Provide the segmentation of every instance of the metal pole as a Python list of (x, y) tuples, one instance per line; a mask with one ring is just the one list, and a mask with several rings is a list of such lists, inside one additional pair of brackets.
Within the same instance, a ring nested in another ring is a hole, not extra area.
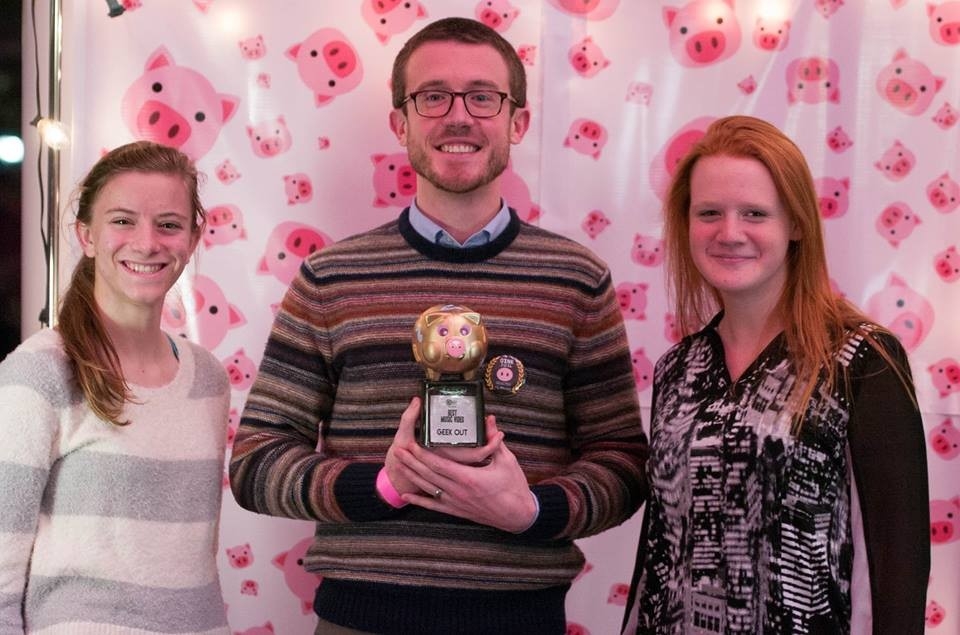
[[(56, 323), (59, 298), (59, 257), (60, 183), (60, 150), (48, 147), (47, 199), (48, 203), (47, 234), (48, 242), (47, 285), (47, 325), (53, 327)], [(60, 0), (50, 0), (49, 106), (48, 117), (57, 122), (61, 121), (61, 68), (62, 46), (62, 17)]]

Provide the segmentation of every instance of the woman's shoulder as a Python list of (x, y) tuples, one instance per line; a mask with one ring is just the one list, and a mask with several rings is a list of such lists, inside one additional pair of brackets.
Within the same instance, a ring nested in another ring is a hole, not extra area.
[(50, 403), (56, 405), (66, 405), (75, 401), (79, 394), (75, 382), (72, 368), (64, 351), (61, 336), (55, 329), (45, 328), (30, 336), (25, 340), (0, 363), (0, 390), (19, 387), (29, 389), (41, 394)]
[(215, 356), (212, 352), (200, 345), (184, 338), (171, 336), (171, 340), (176, 349), (181, 364), (190, 365), (193, 371), (190, 380), (194, 390), (204, 394), (220, 394), (229, 391), (229, 380), (223, 364)]

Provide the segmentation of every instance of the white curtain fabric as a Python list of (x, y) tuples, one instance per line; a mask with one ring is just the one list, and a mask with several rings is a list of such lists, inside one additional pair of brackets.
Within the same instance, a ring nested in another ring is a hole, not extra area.
[[(124, 0), (125, 14), (110, 19), (105, 2), (76, 2), (65, 8), (65, 119), (73, 132), (63, 184), (66, 192), (104, 150), (133, 139), (132, 124), (146, 99), (160, 100), (162, 121), (208, 176), (203, 196), (219, 232), (205, 242), (179, 285), (231, 307), (214, 318), (192, 319), (192, 337), (239, 371), (232, 395), (235, 426), (279, 301), (299, 262), (272, 258), (276, 245), (295, 240), (319, 246), (391, 220), (410, 199), (409, 180), (390, 168), (407, 162), (388, 126), (390, 66), (403, 41), (429, 20), (454, 15), (477, 17), (498, 29), (519, 50), (528, 71), (533, 128), (513, 153), (505, 196), (523, 217), (589, 245), (610, 264), (618, 288), (634, 298), (625, 313), (646, 423), (653, 364), (675, 337), (663, 287), (660, 202), (674, 160), (712, 119), (731, 114), (755, 114), (781, 127), (805, 152), (820, 190), (832, 277), (838, 289), (900, 335), (909, 352), (927, 433), (933, 528), (953, 531), (948, 540), (934, 544), (927, 613), (930, 633), (960, 633), (960, 274), (960, 2), (953, 0), (648, 0), (430, 0), (382, 3), (378, 14), (372, 0), (256, 2), (249, 0)], [(311, 524), (257, 516), (240, 510), (225, 489), (219, 557), (230, 622), (235, 633), (311, 633), (314, 621), (308, 605), (315, 580), (295, 566), (311, 533)], [(581, 542), (589, 563), (568, 596), (569, 633), (614, 634), (619, 626), (638, 538), (641, 514), (619, 527)], [(301, 49), (344, 42), (338, 77), (312, 65)], [(66, 242), (61, 267), (69, 270), (78, 251)]]

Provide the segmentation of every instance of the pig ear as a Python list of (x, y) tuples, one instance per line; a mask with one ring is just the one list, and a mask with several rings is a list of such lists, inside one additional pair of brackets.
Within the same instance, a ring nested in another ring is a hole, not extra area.
[(285, 55), (292, 60), (297, 61), (297, 57), (301, 46), (301, 44), (299, 43), (292, 46), (286, 50)]
[(222, 113), (222, 117), (223, 123), (228, 122), (236, 112), (239, 101), (237, 97), (225, 94), (219, 94)]
[(444, 317), (445, 313), (430, 313), (424, 317), (424, 323), (429, 327), (439, 321)]
[(662, 15), (665, 25), (668, 27), (672, 26), (672, 24), (678, 13), (677, 9), (672, 7), (665, 7), (663, 10)]
[(160, 46), (149, 57), (145, 65), (145, 71), (153, 70), (165, 66), (173, 65), (174, 61), (168, 50), (164, 46)]
[(231, 329), (246, 324), (246, 320), (244, 316), (235, 305), (229, 303), (229, 325)]
[(461, 314), (464, 318), (472, 322), (476, 325), (479, 325), (481, 321), (481, 317), (479, 313), (472, 312), (468, 313)]

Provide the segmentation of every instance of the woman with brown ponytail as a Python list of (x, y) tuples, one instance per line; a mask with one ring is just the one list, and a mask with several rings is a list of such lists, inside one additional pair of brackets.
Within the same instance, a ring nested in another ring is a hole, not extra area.
[(228, 633), (215, 558), (230, 385), (219, 362), (207, 351), (183, 339), (175, 341), (160, 329), (162, 302), (191, 257), (205, 224), (195, 165), (178, 150), (149, 142), (134, 142), (105, 154), (80, 183), (75, 228), (82, 255), (61, 303), (58, 326), (30, 336), (0, 366), (0, 633)]

